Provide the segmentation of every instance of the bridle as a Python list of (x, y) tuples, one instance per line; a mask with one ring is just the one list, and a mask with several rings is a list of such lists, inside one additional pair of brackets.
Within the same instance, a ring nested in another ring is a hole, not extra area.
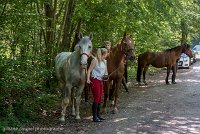
[(90, 56), (86, 53), (81, 53), (80, 56), (85, 55), (89, 58)]
[[(126, 56), (128, 55), (128, 52), (135, 50), (131, 47), (130, 43), (125, 42), (124, 39), (123, 39), (121, 43), (121, 48), (120, 48), (122, 53)], [(117, 68), (112, 72), (108, 75), (107, 76), (106, 80), (105, 78), (104, 81), (108, 81), (110, 76), (120, 68), (120, 66)], [(124, 49), (124, 46), (123, 48), (124, 44), (128, 45), (130, 49), (126, 50), (128, 49)]]
[[(126, 55), (127, 57), (128, 53), (129, 52), (134, 50), (131, 46), (129, 42), (128, 44), (126, 40), (126, 42), (124, 41), (121, 42), (122, 46), (121, 44), (121, 49), (122, 53)], [(128, 49), (124, 49), (123, 45), (124, 47), (124, 44), (129, 45), (127, 46), (131, 49), (126, 50)]]

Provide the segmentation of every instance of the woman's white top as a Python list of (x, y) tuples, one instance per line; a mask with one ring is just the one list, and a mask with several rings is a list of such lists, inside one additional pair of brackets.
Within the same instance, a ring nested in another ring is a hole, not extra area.
[(96, 64), (93, 70), (92, 71), (92, 75), (90, 76), (99, 80), (102, 80), (103, 76), (104, 75), (108, 75), (104, 73), (106, 73), (107, 63), (107, 61), (105, 60), (101, 61), (101, 63), (99, 64), (97, 59), (95, 57), (96, 63)]

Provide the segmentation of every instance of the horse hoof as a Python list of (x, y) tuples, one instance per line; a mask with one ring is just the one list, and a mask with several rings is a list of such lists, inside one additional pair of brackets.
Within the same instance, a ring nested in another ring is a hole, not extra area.
[(71, 115), (73, 116), (77, 116), (75, 114), (75, 111), (73, 114), (73, 111)]
[(168, 85), (170, 85), (170, 83), (168, 82), (165, 83)]
[(118, 109), (116, 108), (114, 108), (112, 112), (113, 114), (117, 114), (118, 113)]
[(75, 116), (77, 117), (74, 119), (79, 120), (81, 119), (80, 116)]
[(178, 84), (176, 82), (172, 82), (172, 84)]
[(65, 122), (65, 117), (61, 117), (59, 120), (62, 122)]

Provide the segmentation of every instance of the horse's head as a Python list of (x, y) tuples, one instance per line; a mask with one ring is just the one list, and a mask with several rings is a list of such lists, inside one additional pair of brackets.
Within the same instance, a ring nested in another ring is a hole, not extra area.
[(130, 36), (125, 33), (123, 38), (121, 42), (122, 46), (122, 52), (128, 57), (126, 58), (133, 62), (135, 59), (135, 52), (133, 51), (135, 51), (133, 47), (134, 45), (134, 43)]
[(79, 42), (76, 46), (75, 49), (79, 48), (80, 50), (81, 60), (81, 64), (83, 68), (87, 68), (87, 61), (91, 54), (92, 48), (92, 43), (91, 41), (93, 36), (92, 33), (88, 36), (84, 36), (84, 38), (81, 33), (81, 38)]
[(184, 45), (183, 43), (183, 48), (182, 52), (184, 53), (191, 58), (193, 57), (192, 51), (191, 50), (190, 45), (189, 45), (185, 43)]

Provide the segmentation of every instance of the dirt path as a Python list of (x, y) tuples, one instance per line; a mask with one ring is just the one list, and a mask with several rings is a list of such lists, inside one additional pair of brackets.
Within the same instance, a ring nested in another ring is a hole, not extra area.
[(177, 84), (166, 85), (164, 80), (166, 75), (166, 70), (164, 70), (159, 74), (152, 76), (147, 76), (148, 86), (144, 87), (139, 87), (134, 84), (136, 83), (133, 79), (129, 84), (129, 93), (126, 93), (123, 89), (120, 95), (119, 110), (119, 114), (114, 114), (108, 113), (103, 116), (108, 120), (100, 123), (93, 123), (91, 120), (91, 115), (90, 110), (91, 104), (84, 104), (82, 108), (84, 112), (82, 114), (83, 119), (78, 122), (73, 119), (69, 114), (67, 117), (67, 121), (64, 123), (60, 123), (58, 120), (60, 113), (55, 113), (55, 115), (49, 118), (44, 119), (43, 123), (34, 124), (34, 127), (40, 127), (55, 129), (57, 130), (45, 130), (31, 131), (28, 133), (43, 133), (76, 134), (199, 134), (200, 132), (200, 66), (200, 61), (198, 61), (189, 69), (179, 69), (178, 71), (176, 80)]

